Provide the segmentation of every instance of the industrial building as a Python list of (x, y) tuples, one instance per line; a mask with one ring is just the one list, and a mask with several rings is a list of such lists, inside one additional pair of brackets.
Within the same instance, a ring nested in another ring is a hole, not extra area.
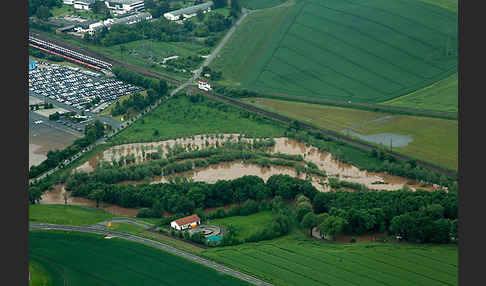
[(72, 0), (75, 9), (84, 10), (88, 11), (91, 10), (90, 5), (94, 3), (96, 1), (94, 0), (74, 0), (73, 2)]
[(98, 31), (104, 28), (110, 29), (112, 25), (119, 24), (124, 24), (131, 25), (139, 22), (144, 20), (148, 20), (152, 19), (152, 14), (145, 12), (141, 13), (138, 13), (124, 17), (120, 18), (111, 18), (106, 20), (93, 23), (86, 25), (82, 24), (75, 28), (74, 29), (76, 32), (93, 34)]
[(109, 1), (105, 1), (105, 5), (116, 15), (120, 15), (133, 12), (143, 11), (145, 7), (144, 6), (144, 1), (142, 0), (107, 0)]
[[(196, 16), (199, 11), (201, 11), (204, 13), (210, 12), (213, 4), (212, 0), (201, 4), (185, 8), (180, 9), (165, 13), (163, 16), (167, 19), (171, 21), (182, 20)], [(182, 16), (182, 19), (179, 18)]]

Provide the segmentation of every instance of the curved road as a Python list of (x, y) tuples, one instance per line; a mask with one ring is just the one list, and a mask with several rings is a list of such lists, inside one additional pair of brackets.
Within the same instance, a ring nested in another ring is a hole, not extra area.
[(159, 242), (144, 238), (129, 234), (111, 231), (106, 231), (102, 229), (91, 227), (59, 225), (53, 224), (35, 223), (29, 222), (29, 230), (57, 230), (74, 231), (107, 235), (118, 237), (128, 240), (140, 243), (177, 255), (194, 262), (198, 263), (222, 273), (229, 275), (248, 282), (254, 285), (273, 286), (272, 284), (263, 281), (259, 279), (229, 268), (220, 264), (214, 262), (189, 253)]

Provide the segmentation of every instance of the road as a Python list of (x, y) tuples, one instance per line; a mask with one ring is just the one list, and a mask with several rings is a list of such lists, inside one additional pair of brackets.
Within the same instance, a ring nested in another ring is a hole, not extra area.
[(175, 89), (169, 94), (172, 96), (176, 94), (176, 93), (185, 88), (199, 78), (204, 67), (208, 66), (216, 57), (221, 50), (236, 30), (239, 25), (244, 19), (248, 15), (253, 11), (243, 8), (242, 11), (242, 16), (233, 25), (210, 55), (206, 58), (202, 65), (195, 71), (193, 76), (188, 80), (184, 83)]
[(221, 273), (229, 275), (248, 282), (254, 285), (269, 286), (273, 285), (256, 278), (248, 275), (212, 261), (192, 254), (159, 242), (144, 238), (129, 234), (111, 231), (107, 231), (103, 229), (95, 227), (58, 225), (54, 224), (35, 223), (29, 222), (29, 230), (57, 230), (74, 231), (99, 234), (104, 235), (108, 235), (136, 242), (156, 248), (187, 259), (213, 269)]

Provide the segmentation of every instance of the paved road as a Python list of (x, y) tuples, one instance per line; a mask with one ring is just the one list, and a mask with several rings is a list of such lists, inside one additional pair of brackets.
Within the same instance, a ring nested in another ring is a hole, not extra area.
[(140, 221), (135, 220), (126, 218), (115, 218), (113, 219), (107, 220), (100, 222), (96, 224), (90, 225), (90, 227), (100, 228), (105, 228), (108, 224), (109, 222), (116, 223), (125, 223), (143, 227), (147, 229), (153, 228), (154, 226), (155, 225), (146, 222)]
[(73, 226), (51, 224), (35, 223), (30, 222), (29, 225), (29, 230), (60, 230), (84, 232), (91, 233), (114, 236), (144, 244), (170, 253), (184, 258), (211, 268), (217, 271), (248, 282), (254, 285), (271, 286), (273, 285), (256, 278), (248, 275), (212, 261), (189, 253), (159, 242), (144, 238), (129, 234), (111, 231), (106, 231), (102, 229), (93, 227)]
[(172, 96), (176, 94), (176, 93), (185, 88), (195, 81), (199, 78), (204, 67), (208, 66), (216, 57), (217, 55), (227, 42), (236, 30), (239, 25), (248, 14), (252, 13), (252, 11), (244, 8), (242, 10), (242, 16), (237, 20), (219, 43), (217, 47), (213, 51), (205, 60), (201, 66), (195, 71), (193, 76), (187, 81), (178, 87), (169, 94)]

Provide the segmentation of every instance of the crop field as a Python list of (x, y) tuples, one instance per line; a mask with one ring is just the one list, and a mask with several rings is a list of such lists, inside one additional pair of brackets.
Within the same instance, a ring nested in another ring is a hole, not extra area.
[(204, 256), (232, 267), (253, 275), (277, 285), (324, 285), (333, 286), (360, 285), (364, 286), (393, 285), (399, 286), (418, 285), (438, 286), (443, 285), (458, 285), (458, 253), (457, 246), (447, 245), (440, 246), (428, 245), (369, 243), (346, 244), (326, 243), (291, 235), (282, 238), (266, 242), (253, 243), (237, 246), (211, 249), (204, 251)]
[(273, 7), (279, 5), (283, 3), (288, 0), (241, 0), (240, 2), (241, 6), (250, 9), (261, 9)]
[(260, 230), (266, 227), (273, 221), (274, 217), (273, 213), (270, 211), (263, 211), (265, 212), (260, 212), (246, 216), (236, 216), (219, 219), (214, 219), (210, 221), (210, 225), (217, 225), (222, 226), (230, 224), (236, 227), (237, 234), (237, 239), (245, 239), (249, 237), (252, 233)]
[[(237, 86), (241, 85), (245, 77), (254, 67), (257, 63), (262, 53), (269, 44), (273, 36), (285, 20), (291, 10), (289, 5), (285, 6), (256, 12), (249, 15), (244, 19), (230, 39), (218, 55), (222, 57), (216, 57), (210, 65), (212, 69), (223, 71), (223, 79), (220, 83), (228, 85)], [(256, 29), (260, 32), (255, 33)]]
[[(284, 128), (279, 125), (272, 125), (265, 119), (254, 119), (250, 116), (244, 117), (245, 112), (231, 106), (224, 104), (217, 106), (215, 101), (210, 99), (205, 98), (203, 102), (191, 102), (188, 97), (184, 97), (172, 98), (158, 106), (157, 108), (142, 117), (133, 124), (115, 136), (113, 141), (146, 142), (176, 138), (192, 135), (214, 133), (241, 133), (258, 137), (275, 137), (283, 135)], [(155, 135), (157, 130), (159, 135)]]
[(49, 286), (53, 285), (53, 279), (54, 278), (49, 275), (49, 271), (41, 264), (37, 261), (33, 259), (30, 259), (29, 264), (30, 281), (29, 286)]
[(458, 112), (458, 72), (429, 86), (409, 94), (391, 100), (381, 104), (399, 107), (417, 108), (419, 109), (430, 110), (445, 111)]
[(457, 13), (458, 11), (458, 0), (421, 0), (424, 2), (429, 4), (436, 5), (443, 8), (453, 11)]
[[(342, 1), (296, 0), (278, 30), (267, 36), (272, 39), (265, 49), (257, 54), (257, 64), (250, 67), (250, 71), (244, 75), (242, 86), (259, 91), (332, 100), (368, 103), (379, 103), (411, 92), (424, 87), (457, 72), (457, 13), (416, 0), (405, 1), (397, 0), (392, 1), (378, 0), (367, 1), (349, 0)], [(236, 33), (247, 34), (246, 44), (255, 42), (260, 36), (242, 32), (244, 26)], [(233, 55), (246, 54), (252, 45), (241, 45), (239, 49), (233, 50)], [(238, 40), (238, 35), (234, 36), (233, 42)], [(228, 73), (223, 68), (223, 77)], [(233, 45), (230, 40), (228, 48)]]
[(52, 273), (60, 280), (52, 285), (147, 285), (249, 285), (245, 282), (219, 273), (203, 266), (151, 247), (117, 238), (108, 240), (99, 235), (71, 232), (49, 231), (30, 231), (29, 236), (29, 257), (36, 260), (40, 263), (57, 269), (57, 273)]
[[(246, 98), (244, 102), (270, 111), (277, 112), (289, 117), (307, 122), (321, 128), (342, 132), (347, 128), (364, 135), (370, 135), (384, 133), (391, 133), (412, 136), (413, 141), (406, 146), (393, 148), (392, 150), (417, 158), (457, 171), (458, 161), (458, 121), (444, 119), (404, 115), (400, 115), (338, 107), (263, 98)], [(386, 120), (385, 116), (392, 116)]]

